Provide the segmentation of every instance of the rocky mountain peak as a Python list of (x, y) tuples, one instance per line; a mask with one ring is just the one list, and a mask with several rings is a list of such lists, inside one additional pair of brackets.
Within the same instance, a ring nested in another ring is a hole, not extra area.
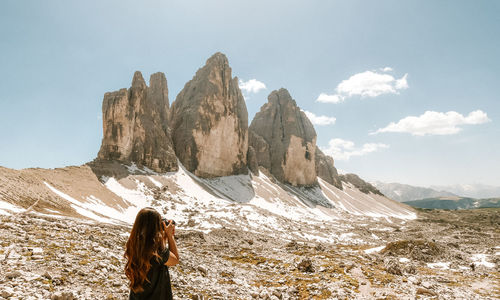
[(164, 73), (156, 73), (151, 76), (150, 88), (146, 84), (140, 71), (136, 71), (133, 78), (131, 88), (105, 94), (103, 101), (103, 138), (97, 160), (106, 161), (114, 160), (128, 163), (133, 162), (147, 167), (157, 172), (174, 171), (178, 169), (177, 163), (168, 127), (168, 92), (166, 79)]
[(153, 98), (156, 99), (164, 104), (166, 104), (167, 108), (169, 107), (168, 92), (167, 80), (166, 79), (165, 74), (161, 72), (153, 73), (150, 77), (150, 91), (153, 96), (154, 94)]
[(256, 153), (258, 164), (269, 170), (278, 180), (295, 185), (312, 185), (316, 183), (315, 153), (316, 145), (316, 133), (312, 124), (305, 114), (300, 109), (287, 90), (283, 88), (272, 92), (268, 97), (268, 102), (264, 104), (254, 118), (249, 128), (250, 132), (249, 144), (253, 147)]
[(147, 88), (146, 82), (145, 81), (140, 71), (135, 71), (133, 78), (131, 87), (133, 88), (131, 89), (143, 89)]
[(193, 79), (188, 82), (172, 104), (170, 125), (176, 154), (179, 159), (188, 170), (201, 177), (214, 177), (238, 174), (246, 171), (246, 166), (248, 146), (248, 115), (245, 102), (238, 85), (238, 80), (232, 76), (228, 61), (225, 55), (221, 53), (216, 53), (206, 61), (205, 65), (197, 71)]
[(367, 182), (362, 179), (357, 175), (355, 174), (350, 173), (342, 175), (339, 176), (342, 182), (343, 181), (351, 184), (362, 192), (367, 194), (371, 193), (383, 196), (383, 194), (375, 187), (371, 184)]
[(220, 52), (216, 52), (216, 53), (211, 56), (211, 57), (207, 59), (206, 64), (206, 66), (210, 66), (229, 67), (229, 63), (227, 58), (226, 55)]
[(292, 106), (297, 106), (295, 101), (291, 96), (288, 90), (284, 88), (280, 88), (279, 90), (275, 90), (271, 92), (268, 98), (269, 103), (275, 103), (278, 105), (285, 105), (289, 103), (290, 102)]

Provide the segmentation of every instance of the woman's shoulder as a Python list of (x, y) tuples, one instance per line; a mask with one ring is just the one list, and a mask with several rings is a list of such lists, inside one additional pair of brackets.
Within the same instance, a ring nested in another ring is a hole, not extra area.
[(168, 248), (166, 248), (157, 252), (158, 255), (153, 255), (153, 257), (151, 259), (151, 263), (152, 265), (161, 264), (159, 265), (166, 263), (170, 255), (170, 252)]

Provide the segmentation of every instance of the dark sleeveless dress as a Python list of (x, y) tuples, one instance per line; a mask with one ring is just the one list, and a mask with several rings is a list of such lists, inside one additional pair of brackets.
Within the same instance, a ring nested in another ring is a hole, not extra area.
[(135, 293), (132, 291), (130, 291), (129, 300), (169, 300), (173, 299), (170, 279), (168, 267), (164, 265), (167, 261), (169, 257), (170, 252), (168, 248), (161, 254), (161, 258), (158, 263), (156, 258), (153, 257), (151, 260), (151, 267), (147, 275), (149, 282), (145, 280), (143, 286), (144, 291), (139, 293)]

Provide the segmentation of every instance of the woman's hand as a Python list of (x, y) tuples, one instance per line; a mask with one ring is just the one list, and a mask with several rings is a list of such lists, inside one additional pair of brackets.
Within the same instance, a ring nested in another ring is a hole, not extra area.
[(175, 225), (172, 224), (171, 220), (169, 220), (168, 226), (166, 226), (165, 230), (168, 238), (173, 238), (171, 237), (175, 236)]

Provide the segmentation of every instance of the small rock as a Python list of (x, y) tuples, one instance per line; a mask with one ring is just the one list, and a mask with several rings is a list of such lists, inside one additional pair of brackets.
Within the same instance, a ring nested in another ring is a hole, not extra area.
[(282, 297), (282, 293), (278, 290), (273, 290), (272, 294), (278, 298), (279, 299), (283, 298)]
[(420, 282), (418, 278), (414, 276), (410, 276), (409, 278), (408, 276), (408, 282), (409, 282), (416, 285), (420, 284)]
[(38, 247), (34, 248), (32, 250), (32, 255), (39, 255), (43, 254), (43, 249)]
[(397, 261), (393, 260), (390, 260), (385, 263), (385, 270), (389, 273), (395, 275), (402, 275), (403, 273), (400, 266)]
[(424, 288), (428, 289), (432, 288), (432, 283), (425, 281), (426, 282), (422, 282), (421, 284)]
[(305, 258), (298, 264), (297, 268), (299, 271), (312, 273), (313, 271), (314, 273), (314, 267), (313, 267), (311, 259), (307, 258)]
[(17, 251), (12, 250), (8, 255), (7, 258), (10, 259), (14, 260), (17, 259), (21, 258), (21, 255), (16, 252)]
[(416, 292), (417, 295), (424, 295), (433, 296), (437, 296), (437, 293), (434, 292), (430, 290), (423, 288), (418, 288)]
[(270, 296), (267, 290), (265, 289), (264, 289), (260, 292), (259, 297), (262, 299), (266, 299)]
[(203, 266), (201, 266), (201, 265), (197, 267), (197, 270), (201, 272), (205, 277), (206, 275), (207, 277), (208, 273), (207, 269)]
[(417, 269), (416, 268), (413, 264), (410, 264), (404, 267), (404, 272), (408, 274), (415, 274), (417, 273)]
[(299, 249), (300, 246), (299, 245), (295, 240), (293, 240), (289, 242), (286, 246), (286, 248), (293, 249), (291, 250), (295, 250)]
[(52, 277), (48, 272), (47, 270), (42, 276), (48, 279), (52, 279)]
[(0, 294), (3, 298), (7, 298), (12, 296), (14, 292), (14, 290), (10, 287), (3, 287), (0, 293)]
[(321, 244), (318, 244), (315, 246), (315, 250), (320, 252), (325, 251), (326, 248)]
[(72, 292), (60, 292), (52, 294), (50, 299), (53, 300), (76, 300), (76, 299)]
[(5, 274), (5, 277), (9, 279), (13, 279), (18, 277), (22, 275), (19, 271), (11, 271), (13, 272), (9, 272)]

